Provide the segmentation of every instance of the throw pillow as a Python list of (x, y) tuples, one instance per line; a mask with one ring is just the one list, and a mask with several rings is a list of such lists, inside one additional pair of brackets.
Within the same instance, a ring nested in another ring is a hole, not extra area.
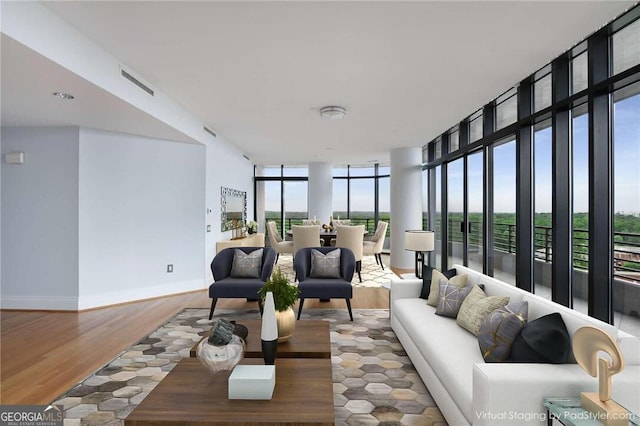
[[(439, 285), (439, 300), (436, 309), (436, 314), (438, 315), (455, 318), (464, 300), (472, 289), (472, 285), (466, 285), (466, 275), (457, 276), (449, 280), (442, 278)], [(454, 280), (460, 277), (464, 277), (464, 280), (456, 280), (463, 282), (463, 286), (457, 286)]]
[[(448, 270), (443, 273), (435, 269), (431, 268), (432, 272), (430, 276), (429, 274), (430, 280), (426, 284), (424, 279), (425, 275), (423, 275), (423, 288), (421, 293), (428, 294), (427, 300), (427, 304), (431, 306), (436, 307), (438, 303), (439, 297), (439, 284), (442, 278), (449, 280), (456, 277), (456, 270), (454, 269)], [(463, 281), (465, 282), (458, 286), (463, 287), (466, 283), (467, 275), (460, 275), (465, 277)], [(428, 285), (429, 289), (425, 291), (425, 285)]]
[(317, 250), (313, 249), (311, 251), (311, 261), (310, 278), (340, 278), (340, 264), (341, 250), (338, 248), (325, 254)]
[(429, 296), (434, 268), (423, 264), (423, 282), (421, 291), (420, 298), (427, 300)]
[(229, 276), (236, 278), (260, 278), (262, 267), (263, 248), (261, 248), (248, 253), (246, 253), (239, 249), (235, 249), (231, 272)]
[(566, 363), (571, 352), (571, 340), (565, 324), (560, 314), (556, 312), (539, 318), (526, 324), (514, 341), (511, 347), (511, 352), (508, 360), (512, 362), (531, 363), (548, 363), (559, 364)]
[(528, 302), (524, 301), (520, 303), (511, 304), (497, 309), (485, 316), (480, 325), (478, 333), (478, 342), (483, 357), (486, 362), (501, 362), (506, 360), (509, 356), (513, 342), (527, 322), (528, 312)]
[(506, 296), (493, 296), (487, 297), (483, 290), (476, 284), (465, 299), (460, 307), (456, 320), (458, 325), (478, 336), (478, 331), (483, 319), (490, 313), (499, 308), (503, 307), (509, 303), (510, 298)]

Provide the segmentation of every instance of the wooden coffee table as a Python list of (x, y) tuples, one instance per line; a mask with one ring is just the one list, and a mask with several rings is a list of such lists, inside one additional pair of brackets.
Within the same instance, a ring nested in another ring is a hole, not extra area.
[[(125, 426), (147, 426), (157, 424), (165, 426), (176, 425), (191, 425), (195, 426), (228, 424), (251, 425), (273, 425), (294, 424), (298, 426), (311, 425), (334, 425), (332, 367), (330, 359), (292, 358), (276, 359), (276, 383), (272, 400), (228, 400), (228, 377), (230, 372), (211, 373), (194, 358), (187, 358), (179, 362), (176, 366), (137, 407), (125, 420)], [(263, 359), (245, 359), (240, 362), (246, 365), (262, 365)]]
[[(315, 320), (300, 320), (296, 322), (296, 327), (293, 335), (288, 341), (278, 344), (277, 358), (331, 358), (331, 350), (329, 324), (327, 321)], [(260, 336), (261, 320), (244, 320), (237, 323), (244, 325), (248, 328), (248, 336), (246, 342), (244, 358), (262, 358), (262, 353)], [(195, 359), (198, 343), (190, 350), (190, 356)], [(208, 337), (209, 331), (205, 332)]]

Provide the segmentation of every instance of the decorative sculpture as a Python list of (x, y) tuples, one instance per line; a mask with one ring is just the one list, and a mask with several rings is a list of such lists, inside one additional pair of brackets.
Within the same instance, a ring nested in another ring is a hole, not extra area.
[[(611, 377), (624, 369), (624, 358), (616, 342), (605, 332), (596, 327), (586, 326), (577, 330), (573, 339), (573, 351), (577, 362), (590, 376), (599, 378), (599, 393), (581, 393), (581, 404), (583, 408), (597, 415), (599, 420), (607, 426), (627, 425), (626, 410), (618, 404), (611, 400)], [(598, 352), (603, 352), (611, 357), (611, 363), (608, 359), (598, 357)]]
[(265, 298), (263, 309), (261, 329), (261, 342), (264, 361), (266, 365), (274, 365), (277, 351), (278, 336), (277, 323), (275, 311), (275, 304), (272, 292), (267, 292)]

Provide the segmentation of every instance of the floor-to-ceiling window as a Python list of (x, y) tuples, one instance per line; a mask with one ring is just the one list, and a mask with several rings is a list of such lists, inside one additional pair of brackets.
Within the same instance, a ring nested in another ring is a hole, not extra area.
[(613, 304), (616, 317), (615, 321), (624, 329), (640, 329), (640, 168), (640, 83), (636, 83), (614, 92), (614, 123), (613, 132), (614, 154), (614, 177), (613, 270)]
[(447, 164), (447, 234), (448, 244), (447, 251), (448, 257), (447, 264), (447, 268), (451, 268), (455, 264), (463, 264), (463, 236), (465, 229), (464, 214), (464, 159), (459, 159)]
[(534, 269), (534, 292), (546, 298), (551, 299), (552, 272), (551, 268), (552, 258), (552, 238), (553, 234), (552, 217), (552, 129), (550, 119), (535, 125), (533, 150), (534, 156)]
[(493, 276), (511, 284), (515, 284), (516, 224), (516, 140), (511, 138), (493, 146), (493, 209), (492, 231), (493, 235), (492, 248), (492, 254)]
[[(640, 6), (636, 6), (561, 55), (508, 90), (432, 139), (423, 149), (426, 175), (436, 182), (429, 182), (426, 205), (435, 210), (427, 216), (435, 222), (437, 266), (445, 267), (456, 257), (455, 240), (459, 237), (467, 240), (465, 256), (470, 266), (603, 320), (612, 322), (624, 330), (640, 336), (640, 126)], [(472, 255), (476, 210), (485, 240), (478, 244), (477, 262)], [(467, 228), (457, 228), (456, 206), (460, 199), (466, 202)], [(465, 160), (467, 177), (459, 189), (458, 162)], [(472, 170), (483, 170), (486, 174), (474, 178)]]
[(468, 208), (468, 222), (467, 226), (468, 236), (468, 244), (467, 248), (468, 260), (468, 266), (477, 271), (483, 271), (484, 243), (484, 158), (484, 154), (482, 150), (478, 150), (467, 156), (467, 164)]
[(587, 104), (573, 108), (571, 125), (572, 131), (572, 211), (572, 233), (573, 265), (572, 286), (573, 308), (588, 315), (588, 284), (589, 262), (589, 168), (588, 119)]
[(435, 248), (434, 252), (435, 258), (435, 264), (439, 268), (442, 264), (442, 223), (443, 225), (442, 216), (442, 198), (441, 183), (442, 175), (441, 177), (442, 166), (438, 166), (435, 170), (435, 222), (433, 227), (435, 242)]

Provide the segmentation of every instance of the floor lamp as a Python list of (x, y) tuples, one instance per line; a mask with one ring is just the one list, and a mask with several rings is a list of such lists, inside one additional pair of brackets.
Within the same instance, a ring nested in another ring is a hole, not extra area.
[(429, 252), (434, 250), (434, 231), (410, 230), (405, 230), (405, 249), (411, 251), (415, 251), (415, 274), (417, 278), (422, 278), (422, 272), (424, 261), (424, 253)]

